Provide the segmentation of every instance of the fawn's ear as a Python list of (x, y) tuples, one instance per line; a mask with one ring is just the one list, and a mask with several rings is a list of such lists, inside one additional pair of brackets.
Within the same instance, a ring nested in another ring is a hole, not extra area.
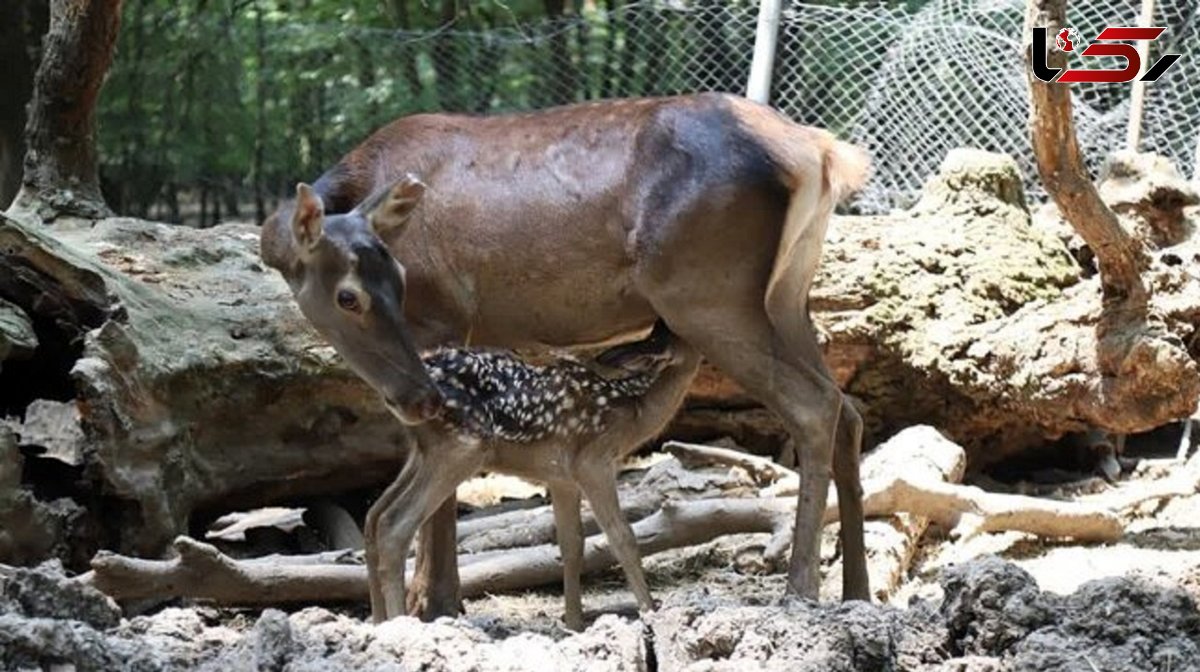
[(317, 245), (323, 234), (324, 207), (320, 198), (308, 184), (298, 183), (296, 205), (291, 223), (293, 234), (302, 256), (307, 254)]
[(374, 198), (360, 206), (367, 217), (375, 233), (385, 241), (400, 234), (426, 191), (426, 185), (410, 172), (402, 177), (392, 186)]

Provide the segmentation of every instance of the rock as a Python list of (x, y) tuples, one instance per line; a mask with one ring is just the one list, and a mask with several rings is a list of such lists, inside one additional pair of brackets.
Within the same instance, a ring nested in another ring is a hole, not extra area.
[(21, 428), (21, 444), (38, 446), (44, 450), (42, 457), (53, 458), (72, 466), (79, 466), (83, 464), (83, 453), (85, 446), (85, 437), (79, 423), (80, 418), (78, 410), (73, 402), (61, 402), (44, 399), (37, 399), (26, 408), (24, 422)]
[(1186, 666), (1200, 660), (1200, 613), (1194, 600), (1180, 588), (1156, 586), (1138, 577), (1115, 577), (1089, 582), (1067, 597), (1041, 592), (1029, 573), (995, 557), (975, 560), (947, 570), (940, 581), (945, 595), (940, 611), (948, 625), (953, 649), (972, 655), (1000, 657), (1015, 670), (1073, 670), (1085, 659), (1096, 669), (1107, 670), (1195, 669)]
[(1022, 569), (995, 557), (986, 557), (945, 570), (940, 582), (945, 596), (940, 611), (947, 624), (954, 649), (970, 654), (983, 655), (1002, 653), (1035, 630), (1053, 621), (1053, 608), (1043, 596), (1032, 576)]
[(1007, 669), (999, 658), (980, 656), (966, 656), (949, 660), (932, 669), (932, 672), (1003, 672)]
[(1177, 245), (1194, 233), (1196, 221), (1186, 216), (1186, 208), (1200, 204), (1200, 197), (1194, 185), (1181, 175), (1173, 164), (1164, 157), (1151, 153), (1142, 153), (1122, 150), (1110, 156), (1102, 172), (1098, 188), (1105, 203), (1130, 225), (1136, 237), (1156, 249)]
[(28, 315), (17, 306), (0, 298), (0, 364), (7, 359), (26, 359), (32, 355), (38, 344), (37, 338)]
[(113, 628), (120, 622), (121, 614), (119, 607), (107, 596), (88, 585), (71, 579), (64, 574), (60, 562), (48, 561), (35, 568), (16, 568), (11, 575), (2, 580), (2, 594), (18, 607), (22, 615), (33, 618), (58, 619), (79, 621), (99, 630)]
[(254, 657), (258, 670), (265, 672), (282, 672), (296, 652), (298, 648), (293, 636), (291, 624), (286, 614), (276, 609), (268, 609), (263, 612), (250, 636), (254, 641), (255, 653)]
[(1098, 670), (1173, 670), (1200, 669), (1200, 613), (1191, 597), (1179, 588), (1158, 586), (1138, 577), (1115, 577), (1088, 582), (1056, 605), (1054, 623), (1037, 630), (1012, 647), (1014, 668), (1019, 669), (1067, 669), (1085, 658)]
[(660, 671), (669, 672), (688, 670), (855, 670), (914, 669), (940, 661), (947, 633), (932, 610), (920, 605), (908, 610), (857, 602), (819, 605), (798, 600), (784, 607), (751, 607), (726, 605), (697, 596), (682, 606), (667, 606), (647, 618), (654, 632), (655, 655)]

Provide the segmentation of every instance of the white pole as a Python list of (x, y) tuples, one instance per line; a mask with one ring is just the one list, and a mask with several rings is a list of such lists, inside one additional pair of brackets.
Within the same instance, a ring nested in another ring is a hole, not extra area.
[(1200, 134), (1198, 134), (1197, 139), (1195, 157), (1193, 168), (1192, 180), (1200, 185)]
[[(1149, 55), (1149, 40), (1140, 40), (1137, 45), (1137, 49), (1140, 59), (1140, 66), (1138, 79), (1134, 81), (1132, 87), (1129, 123), (1127, 130), (1127, 149), (1137, 151), (1140, 143), (1145, 100), (1145, 82), (1140, 81), (1141, 76), (1146, 72)], [(1153, 25), (1154, 0), (1143, 0), (1139, 27), (1149, 27)]]
[(763, 104), (769, 103), (772, 74), (774, 63), (778, 28), (780, 21), (783, 0), (760, 0), (760, 5), (757, 22), (756, 36), (752, 61), (747, 86), (747, 98)]

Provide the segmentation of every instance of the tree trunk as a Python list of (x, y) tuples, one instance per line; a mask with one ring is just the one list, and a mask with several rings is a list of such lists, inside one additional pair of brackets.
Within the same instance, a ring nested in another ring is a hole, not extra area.
[[(1148, 292), (1140, 274), (1149, 264), (1140, 244), (1123, 229), (1115, 214), (1105, 205), (1088, 173), (1074, 129), (1070, 84), (1044, 82), (1033, 76), (1032, 68), (1027, 68), (1030, 89), (1030, 133), (1035, 156), (1043, 183), (1065, 218), (1084, 240), (1095, 256), (1099, 266), (1106, 319), (1101, 324), (1101, 342), (1105, 346), (1105, 332), (1122, 328), (1146, 318)], [(1051, 36), (1065, 27), (1066, 0), (1030, 0), (1027, 10), (1025, 34), (1030, 36), (1034, 27), (1044, 27)], [(1101, 357), (1100, 363), (1104, 374), (1116, 375), (1123, 353), (1108, 353)], [(1066, 68), (1067, 56), (1048, 41), (1047, 63), (1052, 68)]]
[(120, 20), (121, 0), (50, 0), (50, 25), (37, 75), (26, 133), (27, 148), (24, 161), (24, 177), (14, 207), (49, 214), (68, 214), (89, 217), (103, 216), (109, 213), (100, 190), (97, 168), (95, 108), (106, 73), (112, 61)]
[(268, 131), (266, 117), (267, 79), (265, 33), (263, 17), (264, 9), (261, 2), (255, 2), (254, 9), (255, 16), (256, 84), (255, 94), (256, 132), (254, 144), (252, 172), (255, 204), (255, 221), (261, 224), (267, 218), (264, 177), (266, 141)]
[[(1162, 405), (1159, 399), (1146, 399), (1144, 381), (1164, 370), (1178, 367), (1188, 357), (1176, 335), (1169, 334), (1150, 310), (1151, 294), (1142, 276), (1151, 266), (1145, 243), (1132, 236), (1112, 210), (1105, 203), (1089, 175), (1074, 130), (1070, 85), (1061, 83), (1047, 83), (1036, 78), (1029, 67), (1031, 139), (1040, 175), (1062, 216), (1081, 237), (1098, 265), (1102, 305), (1095, 327), (1095, 359), (1102, 393), (1095, 396), (1093, 415), (1108, 418), (1102, 426), (1121, 432), (1143, 429), (1131, 416), (1143, 415), (1146, 407)], [(1035, 27), (1045, 27), (1049, 37), (1065, 27), (1066, 0), (1029, 0), (1024, 33), (1031, 36)], [(1052, 68), (1066, 68), (1066, 55), (1046, 40), (1047, 64)], [(1027, 55), (1032, 61), (1032, 49)]]
[(0, 91), (5, 92), (0, 98), (0, 210), (6, 209), (20, 190), (25, 150), (24, 137), (26, 121), (26, 108), (33, 92), (34, 72), (39, 59), (41, 38), (47, 29), (48, 11), (46, 0), (8, 0), (0, 8), (0, 63), (6, 64), (0, 70)]

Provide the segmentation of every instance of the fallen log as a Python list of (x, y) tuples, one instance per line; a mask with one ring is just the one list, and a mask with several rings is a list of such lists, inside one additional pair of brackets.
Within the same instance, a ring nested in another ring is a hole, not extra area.
[[(1015, 530), (1055, 537), (1071, 537), (1086, 541), (1113, 541), (1124, 532), (1116, 515), (1103, 507), (981, 492), (976, 488), (945, 483), (944, 478), (960, 478), (964, 463), (961, 449), (922, 428), (920, 435), (911, 434), (874, 461), (879, 471), (896, 470), (898, 461), (905, 465), (905, 476), (881, 475), (864, 481), (866, 515), (885, 518), (904, 511), (916, 519), (952, 520), (956, 513), (980, 517), (985, 531)], [(220, 554), (216, 549), (187, 538), (177, 539), (178, 559), (155, 561), (102, 553), (92, 563), (95, 586), (117, 599), (188, 597), (233, 604), (271, 604), (318, 601), (363, 600), (367, 595), (365, 567), (340, 565), (314, 572), (314, 582), (306, 578), (313, 564), (290, 563), (286, 555), (267, 560), (236, 561)], [(783, 556), (794, 518), (794, 496), (763, 498), (714, 498), (663, 502), (659, 510), (632, 525), (643, 557), (674, 548), (698, 545), (728, 534), (766, 533), (772, 536), (765, 554)], [(560, 582), (562, 570), (557, 546), (549, 544), (459, 556), (463, 597), (535, 587)], [(586, 539), (583, 571), (591, 573), (615, 567), (615, 560), (601, 534)], [(875, 561), (873, 569), (882, 585), (892, 585), (910, 560), (912, 548)], [(836, 496), (831, 494), (824, 517), (826, 524), (837, 521)], [(328, 594), (315, 599), (316, 586)], [(907, 536), (919, 536), (920, 523)]]
[[(39, 342), (37, 353), (0, 370), (3, 413), (20, 414), (40, 398), (54, 398), (74, 404), (86, 460), (81, 466), (82, 501), (105, 499), (105, 508), (77, 517), (71, 539), (86, 546), (89, 539), (105, 538), (113, 550), (145, 556), (159, 556), (195, 515), (213, 517), (229, 511), (386, 484), (396, 471), (407, 446), (407, 433), (378, 403), (376, 394), (349, 372), (306, 324), (282, 280), (262, 267), (257, 254), (257, 228), (229, 224), (203, 230), (123, 219), (59, 222), (53, 228), (0, 216), (0, 296), (30, 316)], [(0, 506), (0, 528), (21, 529), (19, 524)]]

